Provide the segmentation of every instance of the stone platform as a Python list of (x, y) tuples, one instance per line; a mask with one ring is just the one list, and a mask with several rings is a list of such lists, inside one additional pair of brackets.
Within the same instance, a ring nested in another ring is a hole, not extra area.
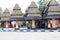
[(9, 29), (3, 28), (5, 29), (0, 28), (0, 32), (60, 32), (60, 29), (55, 30), (49, 29), (33, 29), (35, 30), (31, 29), (21, 28), (18, 30), (13, 29), (15, 28), (7, 28)]

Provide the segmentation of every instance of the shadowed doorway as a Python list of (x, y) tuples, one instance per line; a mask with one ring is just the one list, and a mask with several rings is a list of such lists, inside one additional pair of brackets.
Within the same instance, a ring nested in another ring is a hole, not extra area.
[(36, 28), (39, 29), (44, 29), (45, 27), (45, 22), (43, 21), (38, 21), (40, 20), (36, 21)]

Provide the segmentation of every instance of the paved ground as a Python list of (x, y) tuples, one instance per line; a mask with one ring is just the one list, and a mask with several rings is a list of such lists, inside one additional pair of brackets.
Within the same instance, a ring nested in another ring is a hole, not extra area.
[(42, 33), (39, 32), (35, 32), (37, 33), (33, 32), (26, 32), (28, 33), (24, 32), (0, 32), (0, 40), (60, 40), (60, 32), (40, 32)]

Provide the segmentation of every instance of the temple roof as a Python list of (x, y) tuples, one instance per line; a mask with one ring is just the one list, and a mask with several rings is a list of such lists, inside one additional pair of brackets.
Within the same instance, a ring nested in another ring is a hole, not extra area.
[(24, 21), (26, 19), (22, 18), (16, 18), (14, 17), (9, 19), (12, 21), (16, 21), (16, 20), (20, 21)]
[(1, 19), (2, 21), (9, 20), (10, 20), (10, 13), (8, 9), (6, 8), (2, 15)]
[(48, 12), (60, 12), (60, 6), (50, 6), (48, 10)]
[(14, 15), (17, 14), (23, 14), (21, 10), (13, 10), (12, 14)]
[(28, 7), (26, 11), (27, 15), (26, 19), (25, 17), (26, 20), (33, 19), (38, 19), (36, 18), (41, 19), (41, 14), (39, 13), (41, 13), (34, 1), (32, 1), (32, 2), (29, 7)]
[(29, 7), (37, 7), (37, 6), (33, 0)]
[(29, 16), (24, 18), (26, 19), (24, 20), (33, 20), (31, 19), (38, 20), (42, 18), (39, 16)]
[(12, 11), (11, 17), (12, 17), (15, 18), (13, 17), (18, 18), (23, 17), (23, 13), (22, 13), (21, 9), (17, 3), (13, 9), (13, 13)]
[(47, 14), (46, 18), (59, 18), (60, 16), (59, 17), (60, 13), (60, 7), (56, 0), (51, 0), (49, 3), (48, 8), (47, 6), (48, 10), (47, 8)]
[(39, 9), (37, 8), (32, 8), (28, 9), (28, 12), (26, 13), (36, 13), (34, 14), (40, 13)]
[(40, 11), (35, 3), (36, 2), (32, 2), (28, 8), (27, 11), (27, 13), (40, 13)]
[(10, 13), (8, 9), (6, 8), (2, 15), (2, 17), (10, 17)]
[(55, 14), (51, 15), (49, 15), (43, 19), (49, 19), (47, 18), (51, 19), (54, 18), (59, 19), (60, 17), (60, 15), (58, 14), (53, 15)]
[(21, 9), (18, 4), (16, 4), (13, 9), (17, 10), (15, 9)]
[(57, 1), (55, 0), (51, 0), (50, 3), (51, 6), (56, 5), (58, 5)]
[[(12, 15), (13, 14), (22, 14), (21, 8), (20, 8), (18, 4), (17, 3), (13, 9)], [(16, 10), (17, 9), (19, 10)]]
[(6, 8), (4, 12), (5, 13), (9, 13), (9, 10)]
[(60, 7), (56, 1), (57, 0), (51, 0), (49, 6), (48, 12), (60, 12)]

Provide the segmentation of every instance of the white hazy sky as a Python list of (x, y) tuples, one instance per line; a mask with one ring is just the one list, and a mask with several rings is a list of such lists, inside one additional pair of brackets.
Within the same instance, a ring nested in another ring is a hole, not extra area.
[(1, 7), (4, 11), (6, 7), (7, 8), (11, 11), (15, 5), (16, 3), (20, 5), (18, 6), (20, 6), (23, 13), (24, 13), (26, 9), (28, 6), (28, 4), (29, 6), (32, 1), (34, 1), (37, 5), (39, 0), (0, 0), (0, 9)]

